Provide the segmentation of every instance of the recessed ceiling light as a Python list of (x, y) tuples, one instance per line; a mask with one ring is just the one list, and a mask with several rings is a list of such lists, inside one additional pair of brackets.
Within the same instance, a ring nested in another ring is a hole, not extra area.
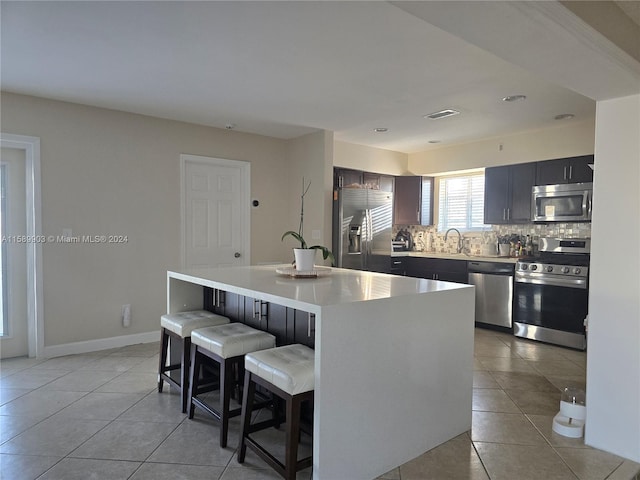
[(460, 114), (460, 112), (456, 110), (450, 109), (445, 109), (440, 111), (425, 115), (424, 118), (437, 119), (443, 118), (455, 115)]
[(442, 142), (439, 140), (429, 140), (428, 143), (432, 144), (436, 144)]
[(374, 132), (379, 133), (384, 133), (388, 131), (388, 128), (382, 127), (377, 127), (379, 128), (374, 128)]
[(506, 102), (512, 102), (524, 100), (526, 99), (526, 96), (524, 95), (511, 95), (504, 97), (502, 100)]
[(557, 120), (565, 120), (574, 118), (576, 116), (573, 114), (566, 113), (564, 114), (560, 114), (555, 116), (554, 119)]

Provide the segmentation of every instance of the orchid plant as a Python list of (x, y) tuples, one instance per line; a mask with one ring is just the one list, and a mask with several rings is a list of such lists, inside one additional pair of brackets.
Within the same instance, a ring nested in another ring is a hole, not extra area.
[(282, 235), (281, 240), (282, 242), (287, 236), (291, 236), (297, 240), (300, 244), (300, 249), (316, 249), (321, 251), (324, 259), (330, 259), (332, 265), (334, 264), (335, 260), (334, 256), (330, 250), (326, 247), (321, 245), (315, 245), (309, 246), (303, 236), (304, 230), (304, 198), (310, 188), (311, 182), (305, 185), (305, 180), (303, 176), (302, 181), (302, 186), (301, 203), (299, 227), (297, 232), (292, 230), (287, 231)]

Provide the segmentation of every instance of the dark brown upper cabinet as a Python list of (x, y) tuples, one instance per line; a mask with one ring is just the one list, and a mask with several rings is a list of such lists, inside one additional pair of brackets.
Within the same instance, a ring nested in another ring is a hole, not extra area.
[(394, 176), (375, 173), (343, 168), (334, 168), (334, 188), (343, 188), (352, 185), (366, 186), (372, 189), (390, 192), (394, 192)]
[(594, 154), (560, 159), (537, 162), (536, 185), (547, 185), (572, 183), (593, 182), (593, 169), (588, 165), (594, 163)]
[(433, 177), (411, 176), (400, 176), (395, 178), (394, 211), (394, 225), (429, 225), (433, 224)]
[(536, 178), (536, 163), (526, 163), (506, 166), (485, 168), (484, 224), (500, 224), (529, 223), (531, 219), (531, 194)]

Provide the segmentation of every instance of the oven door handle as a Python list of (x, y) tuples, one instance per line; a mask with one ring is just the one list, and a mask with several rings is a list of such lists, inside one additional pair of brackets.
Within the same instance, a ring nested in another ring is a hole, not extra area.
[(524, 275), (519, 272), (516, 272), (515, 281), (517, 283), (523, 283), (541, 285), (556, 286), (580, 289), (587, 289), (587, 282), (585, 278), (573, 278), (569, 279), (546, 276), (543, 274), (528, 274)]

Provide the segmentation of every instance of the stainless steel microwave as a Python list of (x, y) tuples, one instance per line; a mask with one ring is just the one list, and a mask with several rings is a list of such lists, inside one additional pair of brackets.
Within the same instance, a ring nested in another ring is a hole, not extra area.
[(533, 222), (586, 222), (591, 221), (592, 205), (593, 183), (582, 183), (536, 186), (532, 187), (532, 216), (531, 218)]

